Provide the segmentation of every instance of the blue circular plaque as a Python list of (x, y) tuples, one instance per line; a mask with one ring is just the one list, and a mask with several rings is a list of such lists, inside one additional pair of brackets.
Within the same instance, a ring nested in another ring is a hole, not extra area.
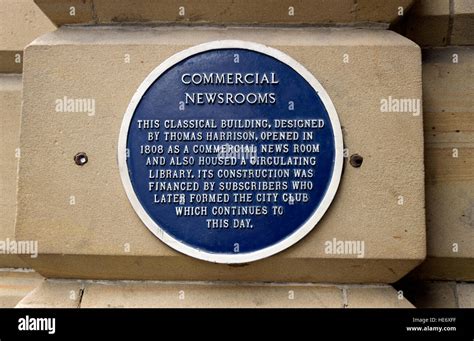
[(190, 48), (174, 55), (157, 67), (140, 86), (130, 103), (121, 126), (118, 158), (122, 181), (131, 204), (143, 222), (158, 238), (171, 247), (192, 257), (218, 263), (244, 263), (268, 257), (293, 245), (313, 229), (326, 211), (335, 195), (341, 175), (343, 146), (341, 129), (335, 108), (322, 86), (303, 66), (281, 51), (255, 43), (239, 41), (215, 41)]

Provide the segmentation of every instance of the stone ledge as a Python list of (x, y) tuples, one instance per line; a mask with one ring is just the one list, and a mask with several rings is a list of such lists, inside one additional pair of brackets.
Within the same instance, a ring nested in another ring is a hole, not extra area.
[(208, 280), (275, 281), (279, 282), (292, 281), (299, 282), (372, 283), (390, 283), (395, 282), (419, 264), (422, 260), (412, 259), (374, 259), (370, 260), (338, 259), (290, 258), (281, 255), (238, 266), (209, 263), (181, 255), (171, 256), (151, 256), (147, 257), (127, 256), (81, 255), (41, 255), (34, 259), (26, 256), (22, 259), (32, 266), (39, 273), (48, 278), (63, 278), (132, 280), (136, 279), (151, 280), (191, 280), (195, 281)]
[(46, 280), (43, 284), (23, 299), (16, 307), (21, 308), (58, 307), (73, 308), (77, 307), (84, 308), (321, 308), (372, 307), (410, 308), (414, 306), (405, 299), (398, 299), (398, 293), (389, 285), (346, 285), (342, 286), (334, 285), (285, 283), (277, 284), (268, 283), (228, 282), (166, 282), (144, 281), (86, 281)]
[(120, 0), (116, 1), (104, 0), (34, 0), (38, 5), (56, 25), (75, 24), (146, 23), (211, 23), (228, 24), (232, 23), (247, 24), (315, 24), (358, 23), (389, 23), (398, 19), (399, 7), (403, 7), (404, 11), (411, 6), (413, 0), (384, 1), (372, 0), (362, 0), (355, 2), (351, 0), (334, 0), (330, 2), (319, 0), (284, 1), (264, 0), (257, 1), (251, 0), (208, 0), (200, 1), (184, 0), (179, 3), (173, 0), (148, 1), (132, 0)]
[(36, 273), (30, 270), (10, 269), (0, 269), (0, 308), (12, 308), (23, 298), (43, 281), (42, 277)]

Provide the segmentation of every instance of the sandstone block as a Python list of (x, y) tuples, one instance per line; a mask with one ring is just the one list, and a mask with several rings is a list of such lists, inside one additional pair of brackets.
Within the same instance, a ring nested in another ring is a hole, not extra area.
[[(16, 237), (40, 241), (40, 255), (36, 260), (26, 259), (41, 273), (48, 277), (129, 279), (357, 282), (394, 282), (425, 258), (423, 145), (421, 107), (419, 112), (381, 112), (381, 100), (409, 99), (419, 104), (421, 93), (420, 51), (417, 45), (391, 31), (373, 30), (334, 29), (160, 28), (113, 27), (83, 28), (65, 27), (36, 41), (26, 49), (19, 191), (19, 208)], [(193, 259), (173, 251), (150, 233), (137, 216), (127, 200), (120, 178), (117, 162), (117, 142), (123, 115), (132, 96), (145, 77), (166, 58), (190, 46), (220, 39), (234, 39), (262, 43), (280, 50), (297, 60), (316, 76), (331, 97), (343, 126), (344, 142), (349, 154), (357, 153), (365, 157), (361, 168), (354, 168), (346, 161), (342, 181), (335, 199), (324, 218), (310, 234), (288, 250), (264, 260), (240, 266), (219, 265)], [(65, 98), (94, 99), (96, 112), (57, 112), (56, 102)], [(327, 254), (326, 245), (335, 241), (365, 241), (364, 255)], [(90, 161), (81, 168), (72, 159), (79, 152), (86, 152)], [(344, 64), (345, 53), (351, 61)]]

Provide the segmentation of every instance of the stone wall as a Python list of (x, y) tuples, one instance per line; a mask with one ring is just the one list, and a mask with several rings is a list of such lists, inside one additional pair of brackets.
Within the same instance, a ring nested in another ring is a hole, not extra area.
[(24, 248), (19, 244), (15, 237), (15, 224), (17, 209), (16, 198), (17, 190), (18, 162), (21, 156), (20, 143), (20, 122), (22, 98), (22, 82), (23, 48), (38, 36), (53, 30), (55, 27), (31, 0), (1, 0), (0, 5), (0, 243), (1, 247), (0, 260), (0, 307), (12, 307), (41, 281), (41, 277), (30, 270), (22, 270), (28, 265), (19, 258), (17, 250), (22, 249), (28, 251), (25, 246), (30, 245), (27, 241)]
[(403, 31), (412, 39), (423, 47), (423, 99), (424, 113), (426, 208), (427, 236), (427, 260), (404, 280), (400, 285), (416, 305), (422, 307), (474, 307), (472, 295), (474, 275), (474, 121), (474, 31), (474, 3), (470, 1), (455, 0), (451, 1), (419, 1), (407, 20)]
[[(25, 1), (0, 0), (0, 44), (1, 190), (0, 239), (37, 241), (39, 257), (0, 255), (0, 266), (7, 268), (29, 266), (47, 279), (17, 305), (21, 307), (375, 307), (443, 307), (473, 307), (474, 231), (473, 81), (474, 5), (469, 0), (404, 0), (270, 1), (197, 1), (75, 0), (45, 0)], [(132, 208), (121, 183), (117, 152), (120, 128), (128, 104), (143, 80), (167, 58), (191, 46), (218, 40), (250, 41), (274, 48), (296, 60), (318, 80), (331, 98), (340, 120), (344, 143), (344, 163), (340, 186), (332, 204), (316, 227), (304, 239), (282, 252), (260, 261), (235, 265), (215, 264), (186, 256), (169, 247), (149, 231)], [(38, 283), (34, 274), (25, 287), (23, 273), (7, 271), (0, 281), (16, 281), (27, 290), (5, 293), (4, 305), (13, 305)], [(327, 245), (335, 242), (363, 242), (363, 253), (328, 252)], [(58, 109), (57, 102), (92, 100), (94, 111)], [(384, 103), (416, 103), (412, 111), (397, 107), (383, 108)], [(87, 164), (78, 165), (74, 158), (79, 152), (88, 155)], [(350, 158), (355, 155), (364, 159), (355, 167)], [(20, 76), (24, 61), (23, 85)]]

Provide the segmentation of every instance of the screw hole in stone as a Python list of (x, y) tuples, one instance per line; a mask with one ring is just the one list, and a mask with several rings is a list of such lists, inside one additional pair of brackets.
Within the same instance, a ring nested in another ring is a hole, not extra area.
[(350, 165), (356, 168), (362, 167), (361, 166), (363, 162), (363, 157), (361, 155), (357, 154), (352, 154), (350, 158)]
[(81, 166), (85, 165), (88, 161), (88, 157), (86, 153), (82, 152), (79, 153), (78, 153), (74, 156), (74, 160), (76, 164), (76, 165)]

